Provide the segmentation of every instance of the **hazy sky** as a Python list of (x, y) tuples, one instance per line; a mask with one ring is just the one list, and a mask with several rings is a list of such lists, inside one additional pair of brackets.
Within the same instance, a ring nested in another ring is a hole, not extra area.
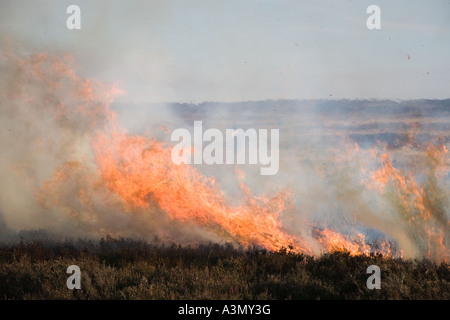
[[(362, 1), (314, 1), (250, 0), (130, 1), (108, 0), (34, 1), (0, 0), (0, 36), (10, 38), (37, 51), (70, 51), (77, 55), (83, 75), (118, 84), (128, 92), (118, 101), (129, 102), (187, 102), (277, 99), (348, 98), (385, 98), (398, 99), (431, 98), (450, 98), (450, 1), (384, 1), (380, 0)], [(67, 8), (72, 3), (81, 7), (81, 30), (68, 30), (66, 26)], [(371, 3), (381, 7), (381, 30), (368, 30), (366, 9)]]

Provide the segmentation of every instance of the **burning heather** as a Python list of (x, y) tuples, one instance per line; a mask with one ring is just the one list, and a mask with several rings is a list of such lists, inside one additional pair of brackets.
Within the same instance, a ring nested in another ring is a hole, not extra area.
[[(282, 110), (293, 113), (297, 120), (283, 120), (264, 114), (264, 101), (255, 118), (272, 119), (271, 127), (280, 128), (280, 173), (275, 177), (253, 176), (251, 166), (227, 166), (212, 173), (201, 166), (183, 164), (177, 165), (172, 162), (170, 135), (159, 128), (149, 133), (130, 133), (123, 124), (120, 111), (114, 111), (114, 98), (125, 93), (120, 88), (80, 77), (76, 71), (75, 59), (70, 55), (26, 54), (7, 46), (0, 55), (0, 100), (2, 112), (0, 135), (3, 150), (0, 159), (2, 186), (0, 194), (0, 211), (7, 227), (13, 230), (43, 228), (75, 236), (131, 236), (150, 239), (156, 236), (183, 244), (207, 241), (228, 242), (245, 247), (255, 246), (271, 250), (287, 248), (296, 252), (317, 255), (324, 252), (347, 251), (353, 256), (376, 252), (392, 257), (424, 257), (437, 261), (449, 261), (449, 157), (446, 132), (450, 118), (448, 107), (429, 105), (423, 110), (442, 110), (443, 118), (411, 115), (407, 105), (384, 101), (355, 102), (352, 106), (343, 108), (336, 102), (335, 110), (330, 110), (330, 101), (312, 106), (313, 102), (269, 102)], [(166, 122), (191, 123), (189, 107), (161, 106), (172, 110)], [(213, 123), (214, 105), (209, 108), (199, 105), (196, 114)], [(379, 117), (382, 104), (391, 109), (389, 119)], [(251, 120), (249, 112), (240, 110), (243, 128)], [(366, 117), (358, 117), (358, 106), (368, 104)], [(229, 109), (215, 119), (231, 119), (233, 104)], [(345, 126), (353, 120), (359, 123), (350, 129)], [(323, 117), (331, 111), (334, 121)], [(221, 121), (219, 126), (237, 125)], [(340, 116), (333, 113), (346, 108)]]

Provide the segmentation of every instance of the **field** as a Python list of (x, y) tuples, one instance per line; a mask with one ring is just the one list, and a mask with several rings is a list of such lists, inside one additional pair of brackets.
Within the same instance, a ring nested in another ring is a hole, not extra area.
[[(363, 256), (351, 256), (347, 253), (335, 252), (316, 257), (292, 253), (284, 249), (277, 252), (270, 252), (254, 248), (236, 249), (230, 245), (204, 244), (195, 248), (146, 242), (128, 239), (108, 240), (103, 239), (99, 241), (73, 240), (63, 242), (41, 241), (24, 241), (14, 244), (3, 243), (0, 247), (0, 299), (235, 299), (412, 299), (450, 299), (450, 274), (449, 265), (445, 263), (438, 264), (425, 260), (406, 260), (386, 258), (380, 255)], [(81, 290), (67, 290), (66, 281), (69, 276), (66, 272), (67, 267), (74, 264), (81, 268)], [(366, 283), (369, 276), (366, 272), (368, 265), (378, 265), (381, 270), (381, 289), (368, 290)]]
[[(281, 318), (275, 305), (294, 305), (295, 315), (308, 316), (297, 300), (415, 300), (410, 305), (418, 306), (417, 300), (450, 300), (450, 60), (450, 1), (439, 0), (432, 6), (385, 1), (381, 7), (357, 1), (248, 1), (117, 1), (85, 1), (66, 7), (65, 1), (22, 1), (0, 0), (0, 300), (127, 300), (148, 300), (148, 304), (175, 305), (164, 316), (200, 315), (183, 301), (200, 304), (207, 300), (235, 300), (250, 307), (268, 299), (274, 308), (272, 315)], [(371, 306), (363, 311), (386, 313), (384, 308)], [(320, 318), (318, 310), (336, 311), (321, 304), (312, 314)], [(344, 319), (361, 308), (344, 308)], [(35, 308), (19, 308), (12, 302), (12, 313)], [(146, 305), (145, 317), (157, 314)], [(129, 313), (137, 310), (120, 306)]]

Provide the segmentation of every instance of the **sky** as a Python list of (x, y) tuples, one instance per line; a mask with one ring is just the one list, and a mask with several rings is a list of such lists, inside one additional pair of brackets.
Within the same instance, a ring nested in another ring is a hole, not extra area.
[[(275, 99), (442, 99), (449, 98), (450, 70), (450, 0), (413, 1), (359, 1), (341, 0), (337, 1), (237, 0), (151, 0), (143, 1), (97, 0), (43, 1), (0, 0), (0, 39), (7, 38), (35, 52), (72, 52), (78, 58), (80, 75), (116, 84), (125, 90), (126, 94), (118, 98), (119, 102), (147, 103), (178, 102), (198, 103), (206, 101), (241, 101)], [(381, 8), (381, 30), (370, 30), (366, 27), (367, 7), (374, 4)], [(66, 9), (73, 3), (81, 8), (81, 30), (68, 30)]]

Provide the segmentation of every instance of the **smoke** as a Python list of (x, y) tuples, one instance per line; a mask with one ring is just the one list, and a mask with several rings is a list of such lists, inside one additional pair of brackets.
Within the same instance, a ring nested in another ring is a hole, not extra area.
[(92, 142), (98, 133), (107, 130), (109, 126), (114, 126), (116, 114), (108, 109), (114, 97), (122, 93), (118, 88), (78, 77), (74, 72), (77, 68), (74, 57), (70, 54), (30, 54), (21, 48), (6, 44), (1, 51), (0, 62), (0, 105), (2, 112), (0, 123), (0, 139), (2, 147), (0, 158), (0, 173), (1, 177), (0, 208), (4, 222), (1, 226), (2, 237), (13, 234), (7, 230), (18, 231), (24, 229), (44, 229), (59, 234), (87, 237), (104, 236), (109, 233), (119, 236), (131, 236), (149, 239), (155, 236), (166, 238), (168, 233), (185, 242), (201, 239), (211, 239), (209, 233), (191, 226), (187, 228), (175, 222), (169, 222), (168, 217), (155, 208), (144, 214), (138, 210), (125, 213), (121, 202), (101, 184), (92, 149)]
[[(448, 101), (419, 100), (399, 102), (387, 101), (285, 101), (244, 102), (231, 104), (211, 103), (189, 106), (174, 106), (175, 111), (192, 123), (194, 113), (198, 119), (206, 119), (203, 126), (219, 128), (280, 128), (280, 172), (274, 177), (261, 177), (257, 171), (257, 166), (239, 166), (246, 173), (245, 181), (257, 195), (287, 189), (291, 191), (292, 208), (287, 208), (281, 218), (284, 228), (308, 242), (315, 253), (324, 252), (323, 244), (318, 243), (316, 228), (320, 230), (330, 229), (340, 233), (356, 244), (363, 234), (365, 243), (377, 243), (385, 241), (393, 245), (390, 250), (406, 257), (426, 256), (432, 259), (448, 259), (449, 223), (449, 205), (448, 200), (449, 180), (448, 171), (449, 165), (447, 147), (450, 140)], [(216, 177), (227, 192), (239, 199), (232, 168), (222, 167), (200, 168), (205, 172)], [(386, 182), (381, 186), (373, 187), (381, 177)], [(390, 170), (385, 170), (388, 162), (392, 164)]]
[[(182, 105), (114, 105), (113, 100), (124, 92), (113, 84), (107, 84), (78, 76), (76, 59), (72, 54), (29, 53), (21, 48), (5, 44), (0, 55), (0, 107), (3, 115), (0, 121), (0, 141), (3, 148), (0, 157), (0, 231), (4, 239), (23, 229), (44, 229), (57, 234), (86, 237), (97, 237), (106, 235), (138, 237), (150, 240), (156, 237), (185, 244), (203, 241), (230, 241), (242, 245), (256, 245), (274, 250), (290, 246), (296, 251), (315, 254), (336, 250), (349, 250), (353, 255), (377, 251), (394, 256), (416, 257), (423, 256), (437, 260), (449, 259), (448, 152), (445, 143), (449, 140), (445, 124), (447, 113), (438, 105), (431, 104), (421, 113), (414, 112), (407, 103), (358, 101), (325, 102), (317, 101), (268, 101), (257, 103)], [(174, 165), (170, 159), (170, 132), (177, 127), (191, 128), (194, 120), (203, 120), (205, 129), (250, 128), (280, 129), (280, 170), (276, 176), (259, 176), (259, 166), (249, 165), (198, 166)], [(391, 105), (384, 117), (380, 117), (380, 107)]]

